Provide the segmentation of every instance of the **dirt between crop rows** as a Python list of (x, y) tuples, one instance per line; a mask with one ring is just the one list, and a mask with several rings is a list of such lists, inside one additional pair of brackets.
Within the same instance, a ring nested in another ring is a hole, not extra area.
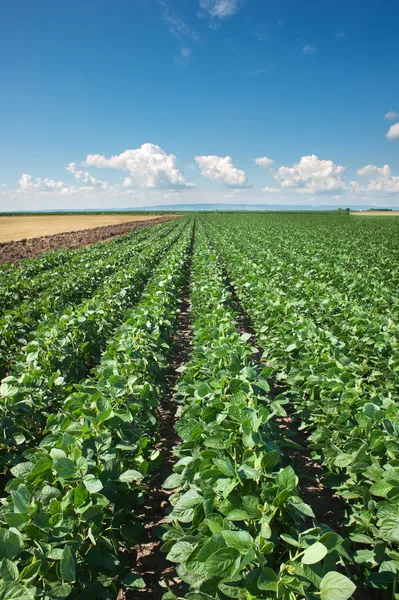
[(0, 264), (19, 261), (25, 259), (39, 256), (50, 250), (62, 249), (76, 249), (96, 242), (105, 241), (111, 238), (139, 228), (159, 224), (170, 220), (176, 218), (175, 216), (164, 216), (148, 220), (127, 222), (114, 225), (110, 225), (75, 231), (3, 243), (0, 243)]

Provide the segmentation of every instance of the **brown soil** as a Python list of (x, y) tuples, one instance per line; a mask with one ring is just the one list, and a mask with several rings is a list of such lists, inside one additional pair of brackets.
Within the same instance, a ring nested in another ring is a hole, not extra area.
[(114, 225), (110, 225), (81, 230), (62, 233), (15, 241), (0, 243), (0, 264), (19, 261), (25, 259), (39, 256), (50, 250), (54, 250), (62, 248), (71, 249), (76, 249), (97, 242), (101, 242), (136, 229), (165, 222), (175, 218), (175, 216), (164, 216), (151, 219), (137, 221), (131, 221)]
[[(180, 582), (175, 573), (175, 566), (168, 562), (165, 553), (160, 550), (162, 543), (157, 534), (160, 528), (167, 520), (167, 510), (171, 492), (163, 490), (162, 486), (167, 477), (172, 473), (175, 460), (173, 449), (180, 441), (175, 429), (176, 414), (177, 406), (173, 399), (176, 383), (180, 374), (175, 370), (189, 361), (192, 335), (189, 302), (189, 284), (187, 283), (183, 292), (183, 297), (178, 320), (178, 329), (176, 334), (171, 364), (166, 378), (167, 390), (163, 403), (159, 410), (160, 438), (155, 448), (160, 450), (164, 458), (160, 469), (153, 478), (146, 500), (143, 513), (144, 531), (142, 540), (134, 549), (133, 556), (133, 571), (143, 577), (146, 584), (145, 589), (133, 591), (129, 590), (119, 595), (118, 600), (160, 600), (166, 590), (159, 585), (162, 580), (173, 590)], [(188, 273), (191, 271), (188, 265)]]

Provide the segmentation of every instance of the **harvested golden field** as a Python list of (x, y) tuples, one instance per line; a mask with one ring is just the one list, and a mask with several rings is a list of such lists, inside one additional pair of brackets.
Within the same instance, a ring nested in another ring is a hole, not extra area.
[(360, 216), (399, 216), (399, 211), (355, 211), (350, 213), (351, 215)]
[(162, 215), (148, 214), (144, 215), (140, 214), (125, 215), (111, 214), (98, 214), (94, 215), (55, 215), (33, 216), (0, 216), (0, 243), (51, 235), (67, 232), (76, 231), (111, 225), (117, 225), (122, 223), (148, 220), (155, 219)]

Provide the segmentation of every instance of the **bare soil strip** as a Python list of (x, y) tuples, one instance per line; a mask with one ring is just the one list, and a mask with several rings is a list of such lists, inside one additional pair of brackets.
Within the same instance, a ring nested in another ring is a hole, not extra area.
[(192, 348), (192, 331), (190, 314), (189, 291), (190, 261), (187, 267), (187, 282), (182, 294), (182, 301), (178, 318), (178, 327), (174, 343), (174, 348), (170, 367), (166, 378), (167, 390), (162, 405), (159, 409), (160, 438), (155, 447), (162, 453), (164, 459), (160, 468), (155, 475), (151, 483), (143, 510), (144, 533), (141, 542), (134, 548), (133, 557), (133, 571), (143, 577), (147, 587), (143, 590), (127, 590), (124, 595), (120, 595), (118, 599), (125, 598), (129, 600), (160, 600), (166, 590), (158, 585), (163, 580), (172, 590), (180, 583), (175, 573), (175, 566), (166, 560), (166, 556), (160, 549), (162, 542), (159, 537), (162, 525), (166, 523), (167, 519), (166, 511), (169, 505), (170, 492), (163, 489), (163, 483), (173, 470), (173, 465), (176, 461), (173, 449), (181, 441), (175, 430), (177, 404), (173, 400), (177, 380), (180, 374), (175, 370), (189, 361)]
[(175, 216), (164, 216), (151, 219), (131, 221), (114, 225), (110, 225), (81, 230), (62, 233), (15, 241), (0, 243), (0, 264), (19, 261), (25, 259), (39, 256), (50, 250), (65, 249), (76, 249), (97, 242), (101, 242), (136, 229), (153, 225), (165, 222), (175, 218)]

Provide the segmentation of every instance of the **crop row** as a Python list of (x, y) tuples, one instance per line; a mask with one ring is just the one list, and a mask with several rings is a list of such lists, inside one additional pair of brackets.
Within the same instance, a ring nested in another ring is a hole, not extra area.
[(0, 389), (0, 428), (2, 436), (0, 450), (1, 462), (4, 468), (20, 460), (21, 451), (37, 443), (48, 414), (56, 410), (70, 390), (73, 383), (86, 376), (90, 369), (97, 363), (106, 342), (117, 325), (121, 323), (124, 313), (137, 302), (146, 282), (163, 255), (179, 237), (187, 225), (182, 223), (167, 236), (151, 244), (128, 261), (125, 266), (110, 277), (97, 293), (85, 303), (70, 308), (53, 319), (40, 325), (34, 338), (29, 343), (14, 365), (10, 375), (3, 379)]
[(46, 435), (38, 447), (24, 453), (27, 459), (12, 469), (13, 478), (7, 485), (8, 498), (3, 498), (0, 513), (0, 571), (3, 579), (0, 583), (0, 597), (32, 599), (93, 598), (116, 598), (120, 586), (137, 587), (141, 578), (129, 572), (127, 549), (137, 543), (140, 525), (135, 516), (144, 498), (147, 480), (151, 477), (152, 463), (157, 464), (157, 453), (152, 448), (157, 436), (157, 412), (176, 327), (180, 293), (184, 282), (192, 228), (188, 226), (160, 263), (148, 283), (137, 307), (125, 312), (123, 324), (116, 330), (92, 376), (75, 386), (75, 391), (67, 397), (56, 413), (49, 415), (44, 426)]
[[(33, 332), (43, 320), (47, 327), (50, 320), (55, 320), (60, 313), (69, 305), (73, 305), (91, 297), (101, 285), (106, 286), (110, 277), (119, 270), (140, 251), (158, 239), (168, 234), (175, 224), (149, 231), (147, 236), (143, 238), (127, 237), (121, 242), (108, 245), (99, 245), (89, 253), (88, 251), (75, 253), (72, 261), (68, 261), (64, 269), (47, 272), (51, 276), (49, 284), (50, 287), (34, 298), (28, 298), (4, 314), (0, 319), (0, 377), (4, 377), (20, 351), (21, 347), (26, 344)], [(32, 281), (30, 289), (35, 291), (35, 283)]]
[(34, 299), (45, 290), (49, 290), (61, 279), (76, 269), (80, 269), (84, 265), (89, 266), (91, 262), (106, 257), (129, 242), (133, 245), (137, 242), (144, 240), (152, 230), (147, 228), (122, 235), (112, 239), (106, 243), (95, 243), (77, 250), (67, 250), (63, 249), (47, 252), (40, 257), (28, 259), (19, 264), (4, 270), (4, 265), (0, 267), (1, 274), (0, 281), (0, 311), (7, 311), (14, 308), (22, 302)]
[(230, 598), (315, 598), (319, 595), (324, 600), (347, 600), (355, 590), (355, 585), (343, 572), (351, 563), (349, 543), (328, 527), (316, 523), (312, 508), (303, 501), (298, 490), (298, 478), (290, 462), (289, 453), (292, 443), (278, 426), (276, 417), (285, 415), (286, 397), (270, 398), (268, 380), (272, 370), (268, 367), (261, 369), (251, 358), (255, 350), (248, 342), (250, 334), (238, 332), (231, 295), (226, 287), (214, 253), (210, 250), (203, 230), (199, 226), (195, 241), (191, 278), (191, 296), (193, 323), (193, 355), (183, 371), (178, 386), (177, 399), (182, 405), (178, 412), (177, 431), (182, 440), (176, 451), (178, 460), (164, 486), (172, 491), (169, 527), (164, 536), (164, 547), (169, 560), (177, 564), (177, 574), (184, 583), (185, 598), (193, 600), (210, 600)]
[[(255, 253), (255, 236), (247, 235), (245, 248), (233, 238), (230, 230), (220, 226), (210, 227), (210, 237), (219, 254), (244, 306), (251, 318), (266, 358), (279, 370), (279, 375), (299, 413), (303, 428), (311, 432), (309, 443), (315, 459), (323, 465), (325, 480), (347, 503), (348, 517), (343, 524), (348, 536), (357, 544), (356, 561), (361, 567), (366, 585), (379, 590), (395, 590), (399, 561), (399, 506), (398, 502), (399, 478), (397, 467), (399, 463), (399, 421), (398, 404), (399, 338), (397, 334), (397, 292), (386, 268), (383, 277), (386, 290), (383, 296), (377, 291), (374, 303), (371, 298), (374, 282), (363, 295), (369, 278), (364, 272), (355, 293), (349, 288), (344, 292), (345, 281), (356, 279), (357, 263), (362, 261), (362, 256), (352, 255), (352, 267), (348, 264), (339, 281), (322, 284), (326, 273), (337, 269), (335, 256), (313, 261), (311, 277), (314, 281), (309, 284), (309, 260), (290, 279), (290, 266), (296, 257), (284, 256), (276, 237), (266, 265), (262, 251)], [(310, 249), (307, 236), (302, 235), (303, 254)], [(357, 239), (358, 248), (367, 247), (369, 241)], [(367, 303), (373, 307), (373, 315), (365, 311)], [(396, 271), (394, 263), (390, 271), (394, 280)], [(385, 260), (375, 252), (376, 262)]]

